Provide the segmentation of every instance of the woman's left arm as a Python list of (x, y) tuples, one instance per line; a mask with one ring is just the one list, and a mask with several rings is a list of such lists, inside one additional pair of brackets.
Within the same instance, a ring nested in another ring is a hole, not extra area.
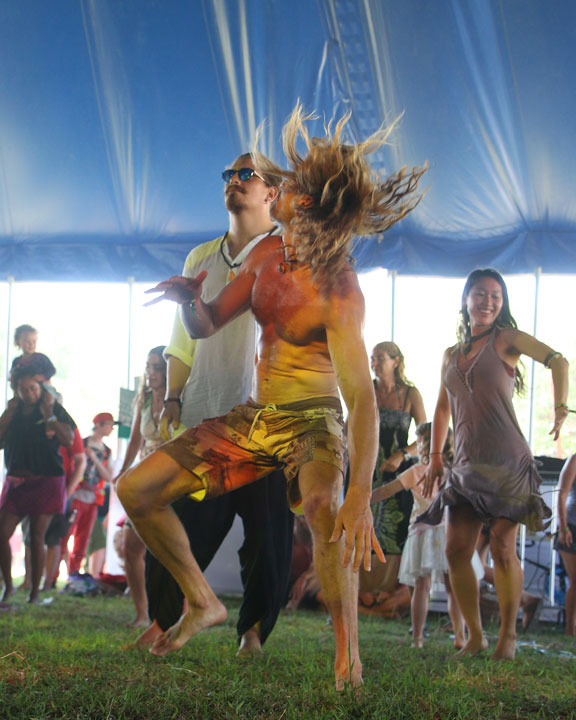
[(55, 400), (52, 394), (46, 390), (44, 390), (41, 398), (39, 407), (46, 424), (46, 429), (47, 433), (53, 431), (60, 443), (68, 448), (73, 444), (74, 436), (74, 432), (73, 427), (66, 422), (58, 420), (54, 412), (54, 406)]
[(551, 370), (554, 394), (554, 424), (550, 433), (556, 441), (559, 436), (561, 427), (569, 412), (567, 402), (569, 383), (569, 364), (562, 354), (554, 350), (527, 333), (519, 331), (514, 331), (507, 352), (511, 357), (523, 354), (543, 364)]

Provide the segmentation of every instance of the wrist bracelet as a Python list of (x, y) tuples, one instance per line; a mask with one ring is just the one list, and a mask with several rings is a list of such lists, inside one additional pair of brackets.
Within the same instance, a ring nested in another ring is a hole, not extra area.
[(171, 397), (164, 399), (162, 405), (164, 406), (162, 407), (166, 407), (167, 403), (172, 402), (176, 402), (181, 410), (182, 404), (182, 402), (180, 398), (176, 397)]
[(553, 358), (558, 356), (562, 356), (562, 353), (561, 353), (557, 351), (551, 351), (546, 357), (543, 364), (546, 369), (549, 369), (550, 367), (549, 363)]
[(438, 452), (430, 452), (429, 454), (430, 456), (435, 455), (441, 455), (444, 453), (440, 451), (436, 451)]
[(555, 405), (555, 410), (562, 408), (562, 407), (567, 409), (568, 411), (568, 406), (566, 403), (562, 402), (563, 403), (557, 403), (559, 404)]

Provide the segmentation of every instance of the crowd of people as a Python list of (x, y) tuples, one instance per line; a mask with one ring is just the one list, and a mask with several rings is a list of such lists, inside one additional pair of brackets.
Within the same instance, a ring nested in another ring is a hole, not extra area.
[[(462, 296), (458, 339), (444, 354), (438, 401), (430, 424), (418, 389), (406, 379), (403, 354), (393, 341), (377, 344), (369, 361), (362, 337), (364, 302), (349, 256), (354, 236), (384, 232), (419, 203), (418, 183), (425, 167), (381, 178), (373, 173), (366, 156), (386, 142), (390, 129), (382, 129), (363, 143), (344, 144), (345, 118), (322, 138), (309, 138), (303, 112), (298, 106), (282, 132), (290, 170), (283, 170), (254, 149), (222, 172), (230, 228), (223, 236), (194, 249), (187, 259), (183, 275), (160, 283), (152, 291), (178, 305), (170, 344), (151, 348), (136, 401), (128, 449), (116, 479), (104, 439), (113, 431), (114, 419), (108, 412), (95, 415), (92, 434), (77, 446), (78, 429), (49, 383), (55, 371), (48, 358), (36, 352), (34, 327), (22, 325), (15, 339), (24, 354), (14, 362), (10, 378), (15, 394), (0, 419), (0, 437), (8, 470), (0, 501), (0, 560), (6, 601), (12, 594), (10, 539), (21, 519), (29, 518), (30, 602), (38, 602), (42, 575), (46, 588), (53, 587), (70, 535), (75, 536), (67, 570), (78, 573), (94, 536), (93, 554), (101, 550), (99, 510), (106, 502), (105, 487), (113, 481), (126, 514), (121, 531), (126, 576), (136, 613), (132, 625), (143, 629), (136, 642), (158, 656), (173, 652), (202, 630), (225, 621), (226, 609), (202, 575), (238, 515), (245, 530), (239, 555), (244, 596), (237, 626), (239, 656), (260, 653), (285, 602), (290, 574), (295, 513), (303, 515), (312, 539), (313, 566), (323, 603), (330, 615), (336, 646), (334, 668), (336, 689), (363, 683), (357, 631), (358, 604), (374, 608), (400, 584), (411, 587), (412, 645), (422, 648), (430, 589), (442, 583), (447, 592), (455, 646), (465, 656), (487, 649), (479, 607), (479, 581), (486, 572), (476, 550), (487, 536), (500, 612), (500, 628), (494, 658), (513, 659), (523, 580), (516, 547), (519, 524), (541, 531), (551, 513), (540, 495), (538, 470), (516, 419), (511, 398), (524, 384), (518, 361), (523, 354), (551, 369), (554, 398), (553, 438), (557, 438), (568, 413), (568, 364), (561, 354), (517, 328), (502, 275), (492, 269), (474, 270), (467, 279)], [(576, 464), (573, 457), (566, 463), (560, 483), (558, 548), (571, 582), (566, 602), (566, 632), (576, 633)], [(58, 543), (48, 544), (47, 529), (54, 523)], [(45, 564), (45, 544), (57, 549)], [(298, 138), (307, 147), (304, 157), (296, 148)], [(416, 439), (410, 443), (411, 420), (416, 424)]]

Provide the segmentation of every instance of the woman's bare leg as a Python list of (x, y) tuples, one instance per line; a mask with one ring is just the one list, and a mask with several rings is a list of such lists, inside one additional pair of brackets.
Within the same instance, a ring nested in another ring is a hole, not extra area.
[(123, 530), (124, 542), (124, 552), (125, 572), (127, 581), (130, 591), (131, 598), (136, 610), (136, 618), (128, 624), (132, 627), (148, 627), (149, 623), (148, 610), (148, 601), (145, 586), (145, 544), (133, 528), (124, 526)]
[(447, 597), (448, 611), (451, 621), (455, 637), (454, 642), (454, 647), (457, 649), (461, 649), (465, 646), (466, 640), (464, 619), (457, 600), (452, 589), (448, 572), (444, 576), (444, 580)]
[(494, 584), (496, 589), (500, 611), (501, 621), (497, 645), (493, 655), (494, 659), (513, 659), (516, 651), (516, 626), (523, 585), (523, 574), (516, 548), (516, 541), (518, 529), (518, 524), (504, 518), (495, 518), (492, 522), (490, 536), (490, 550), (494, 563)]
[(484, 636), (480, 614), (478, 581), (472, 565), (472, 559), (477, 543), (482, 523), (469, 505), (462, 505), (449, 508), (447, 534), (446, 553), (449, 565), (450, 579), (451, 586), (467, 626), (469, 634), (468, 640), (460, 652), (464, 654), (474, 655), (486, 649), (488, 644)]
[(428, 575), (417, 578), (411, 600), (411, 614), (413, 633), (413, 646), (420, 648), (423, 646), (423, 633), (428, 613), (430, 586), (431, 588), (431, 576)]
[(45, 567), (45, 544), (44, 542), (46, 531), (52, 515), (44, 515), (30, 516), (30, 555), (31, 577), (31, 588), (28, 602), (33, 603), (38, 602), (40, 584)]
[(565, 598), (565, 633), (572, 636), (576, 635), (576, 555), (563, 551), (559, 551), (567, 573), (569, 581), (569, 586)]
[(12, 565), (12, 553), (9, 541), (22, 518), (6, 511), (0, 510), (0, 568), (4, 581), (4, 591), (2, 599), (4, 601), (8, 599), (14, 592), (11, 567)]

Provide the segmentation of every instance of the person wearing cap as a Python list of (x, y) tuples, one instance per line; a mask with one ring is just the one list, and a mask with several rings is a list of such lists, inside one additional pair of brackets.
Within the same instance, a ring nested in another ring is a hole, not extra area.
[(111, 413), (101, 411), (93, 419), (93, 429), (92, 434), (83, 440), (87, 460), (86, 469), (82, 480), (75, 491), (72, 506), (72, 513), (74, 518), (67, 535), (63, 540), (63, 547), (67, 547), (69, 536), (74, 535), (73, 549), (70, 555), (68, 565), (68, 574), (78, 573), (82, 565), (97, 515), (98, 507), (103, 504), (105, 495), (104, 490), (105, 485), (111, 482), (113, 475), (113, 470), (111, 466), (111, 450), (104, 442), (104, 438), (110, 435), (116, 423)]

